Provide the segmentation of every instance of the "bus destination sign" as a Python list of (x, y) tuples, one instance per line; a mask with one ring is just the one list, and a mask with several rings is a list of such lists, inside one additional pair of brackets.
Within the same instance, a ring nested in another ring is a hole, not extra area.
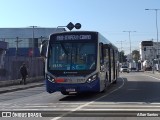
[(58, 35), (56, 38), (56, 40), (60, 40), (58, 41), (65, 40), (91, 40), (92, 36), (91, 38), (91, 35)]

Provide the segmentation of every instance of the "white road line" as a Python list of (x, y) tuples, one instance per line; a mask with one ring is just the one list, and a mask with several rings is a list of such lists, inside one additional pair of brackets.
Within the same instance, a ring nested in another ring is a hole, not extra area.
[[(144, 102), (99, 102), (94, 104), (98, 104), (109, 105), (122, 104), (127, 104), (133, 105), (137, 104), (135, 105), (140, 104), (147, 104)], [(159, 102), (159, 104), (160, 104), (160, 103)]]
[[(57, 105), (62, 106), (62, 105), (77, 106), (75, 105), (79, 106), (77, 105), (82, 105), (87, 102), (83, 102), (85, 103), (52, 103), (42, 104), (44, 105), (40, 104), (27, 104), (29, 103), (25, 104), (0, 104), (0, 108), (8, 106), (11, 107), (23, 107), (21, 106), (26, 107), (24, 106), (33, 107), (57, 107)], [(139, 105), (137, 106), (142, 105), (148, 105), (148, 104), (148, 103), (144, 102), (97, 102), (99, 103), (94, 103), (94, 105), (127, 105), (125, 104), (130, 105)], [(150, 103), (149, 104), (153, 105), (160, 105), (160, 103)]]
[(101, 97), (96, 99), (93, 101), (89, 102), (74, 109), (66, 113), (61, 115), (62, 116), (56, 117), (50, 120), (57, 120), (65, 116), (66, 116), (66, 115), (78, 110), (83, 109), (81, 108), (85, 107), (90, 104), (94, 103), (94, 102), (99, 100), (105, 97), (106, 97), (116, 91), (120, 89), (124, 86), (124, 80), (125, 79), (121, 78), (123, 81), (122, 85), (116, 89)]
[(62, 104), (67, 105), (69, 104), (74, 105), (72, 104), (76, 105), (83, 104), (87, 102), (81, 103), (83, 102), (79, 103), (55, 103), (58, 104), (64, 105)]
[[(121, 104), (106, 104), (98, 103), (90, 104), (86, 106), (86, 109), (92, 109), (90, 108), (96, 109), (96, 107), (103, 108), (101, 109), (109, 108), (116, 109), (114, 108), (118, 109), (122, 108), (124, 109), (131, 108), (135, 109), (134, 108), (142, 109), (140, 108), (160, 108), (160, 104), (154, 104), (156, 103), (152, 104), (148, 105), (149, 104), (124, 104), (122, 101)], [(40, 105), (42, 106), (22, 106), (24, 107), (20, 106), (10, 106), (9, 110), (10, 109), (12, 108), (13, 111), (13, 109), (16, 110), (14, 109), (19, 110), (25, 110), (27, 108), (31, 110), (36, 110), (34, 109), (39, 110), (62, 110), (69, 111), (73, 110), (73, 107), (76, 108), (74, 107), (79, 107), (77, 106), (46, 106)], [(5, 106), (1, 106), (2, 109), (6, 109), (6, 107)], [(83, 108), (84, 109), (79, 109), (81, 110), (85, 109)]]
[(65, 109), (57, 108), (59, 109), (55, 108), (57, 109), (47, 109), (49, 108), (43, 109), (44, 108), (39, 109), (27, 108), (29, 109), (23, 108), (25, 109), (21, 108), (9, 109), (11, 108), (7, 109), (3, 109), (4, 112), (4, 110), (9, 111), (13, 111), (11, 110), (16, 111), (41, 111), (39, 112), (44, 111), (71, 111), (73, 108), (68, 109), (70, 108)]
[(102, 105), (97, 105), (91, 104), (93, 105), (88, 105), (87, 107), (95, 109), (94, 108), (94, 107), (98, 107), (105, 108), (103, 107), (110, 108), (108, 107), (116, 108), (120, 107), (127, 108), (131, 107), (132, 108), (138, 108), (136, 107), (141, 108), (150, 108), (150, 107), (154, 108), (152, 107), (156, 108), (160, 108), (160, 106), (156, 105), (133, 105), (135, 106), (131, 105), (114, 105), (116, 106), (110, 105), (106, 106)]
[[(58, 117), (62, 117), (73, 112), (78, 111), (103, 111), (101, 110), (108, 111), (112, 111), (110, 110), (115, 111), (160, 111), (160, 106), (104, 106), (107, 108), (103, 108), (103, 106), (93, 106), (95, 105), (91, 106), (90, 105), (85, 108), (81, 109), (79, 109), (77, 108), (76, 110), (72, 108), (67, 108), (63, 109), (59, 108), (49, 108), (51, 109), (45, 108), (27, 108), (29, 109), (23, 108), (16, 108), (10, 109), (10, 108), (8, 109), (4, 108), (3, 111), (5, 110), (8, 111), (6, 110), (13, 111), (11, 110), (16, 111), (68, 111), (68, 112)], [(101, 108), (96, 108), (96, 107), (100, 107)]]
[(156, 112), (160, 111), (160, 109), (145, 109), (147, 108), (141, 109), (131, 109), (133, 108), (129, 109), (122, 109), (116, 108), (118, 109), (83, 109), (79, 111), (116, 111), (114, 110), (119, 111), (125, 111), (123, 112), (132, 111), (136, 111), (134, 112), (139, 111), (144, 111), (142, 112), (147, 111), (156, 111)]
[(149, 75), (145, 75), (152, 78), (153, 78), (157, 80), (160, 80), (160, 79)]

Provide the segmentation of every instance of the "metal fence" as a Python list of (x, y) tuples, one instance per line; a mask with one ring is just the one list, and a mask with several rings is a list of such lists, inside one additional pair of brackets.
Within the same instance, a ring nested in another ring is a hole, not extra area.
[(29, 78), (34, 77), (44, 76), (43, 75), (43, 70), (44, 64), (42, 59), (38, 57), (20, 57), (10, 56), (6, 56), (4, 60), (4, 68), (0, 70), (0, 80), (12, 80), (19, 79), (21, 78), (20, 71), (19, 72), (20, 66), (24, 63), (26, 63), (26, 65), (28, 72), (28, 76)]

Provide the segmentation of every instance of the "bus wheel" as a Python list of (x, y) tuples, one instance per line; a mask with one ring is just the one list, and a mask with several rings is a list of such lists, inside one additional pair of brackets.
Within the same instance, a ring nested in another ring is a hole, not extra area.
[(69, 95), (69, 92), (63, 91), (60, 92), (64, 95)]

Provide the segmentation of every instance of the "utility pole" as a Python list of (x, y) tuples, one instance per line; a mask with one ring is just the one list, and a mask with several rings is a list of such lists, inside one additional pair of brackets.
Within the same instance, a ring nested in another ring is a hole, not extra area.
[(28, 27), (32, 27), (33, 31), (32, 32), (32, 57), (34, 57), (34, 36), (35, 32), (34, 34), (34, 28), (38, 27), (36, 26), (30, 26)]
[(160, 9), (145, 9), (146, 10), (152, 10), (156, 12), (156, 25), (157, 37), (157, 45), (158, 43), (158, 19), (157, 21), (158, 17), (157, 16), (158, 10), (160, 10)]
[(131, 60), (130, 61), (132, 62), (132, 55), (131, 46), (131, 42), (130, 33), (133, 32), (137, 32), (135, 31), (122, 31), (124, 32), (128, 32), (129, 33), (129, 37), (130, 47), (130, 58)]
[(16, 42), (15, 40), (16, 44), (16, 59), (18, 55), (18, 48), (19, 42), (23, 41), (18, 39), (20, 38), (18, 37), (16, 37)]

